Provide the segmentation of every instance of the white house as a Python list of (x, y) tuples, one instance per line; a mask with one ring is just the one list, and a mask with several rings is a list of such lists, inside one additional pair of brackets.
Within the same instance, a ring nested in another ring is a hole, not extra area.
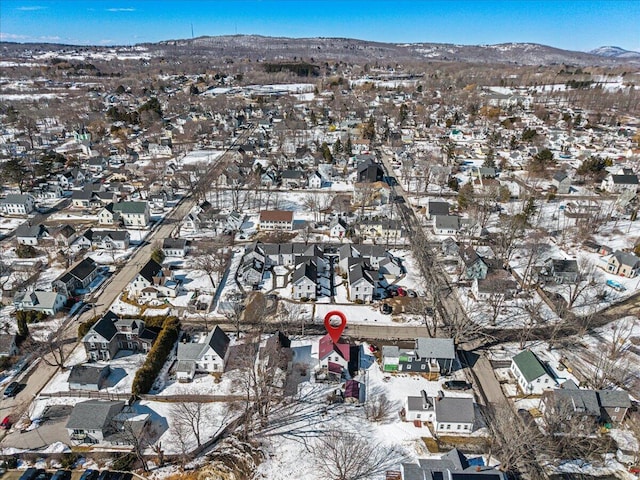
[(317, 267), (311, 260), (298, 265), (292, 276), (293, 298), (299, 300), (304, 298), (307, 299), (317, 299)]
[(307, 180), (307, 184), (310, 189), (319, 189), (321, 188), (323, 183), (321, 175), (316, 171), (310, 175)]
[(312, 356), (317, 355), (320, 369), (326, 369), (328, 373), (342, 377), (342, 372), (347, 371), (350, 358), (350, 345), (341, 343), (334, 343), (328, 334), (319, 339), (318, 343), (312, 347)]
[(625, 191), (630, 191), (637, 192), (639, 183), (638, 176), (634, 174), (609, 174), (602, 182), (601, 189), (611, 193), (619, 193)]
[(405, 421), (413, 421), (428, 422), (432, 423), (435, 431), (444, 434), (468, 434), (473, 431), (475, 418), (473, 397), (445, 397), (441, 391), (436, 397), (429, 397), (423, 389), (420, 396), (411, 396), (407, 397), (404, 407)]
[(186, 256), (187, 248), (187, 242), (185, 239), (173, 238), (166, 238), (163, 240), (162, 251), (166, 257), (176, 257), (183, 258)]
[(144, 201), (127, 201), (116, 203), (110, 203), (101, 210), (98, 215), (98, 223), (101, 225), (113, 225), (121, 222), (126, 227), (132, 227), (143, 228), (148, 226), (150, 221), (150, 210), (148, 202)]
[(264, 210), (260, 212), (259, 219), (259, 228), (262, 230), (284, 230), (289, 231), (293, 230), (294, 216), (294, 211), (270, 210)]
[(10, 194), (0, 200), (0, 212), (11, 215), (27, 215), (33, 211), (35, 207), (35, 200), (33, 196), (29, 194)]
[(557, 382), (553, 373), (550, 368), (541, 362), (531, 350), (524, 350), (513, 357), (510, 369), (517, 381), (519, 388), (526, 394), (533, 394), (537, 395), (542, 394), (545, 389), (549, 389), (556, 386)]
[(176, 374), (179, 382), (187, 382), (192, 381), (196, 373), (223, 373), (229, 353), (229, 349), (230, 339), (220, 327), (216, 326), (205, 338), (203, 342), (182, 342), (178, 344)]
[(377, 282), (372, 277), (370, 273), (365, 270), (361, 264), (355, 264), (349, 271), (348, 277), (349, 283), (349, 292), (351, 301), (360, 300), (364, 302), (372, 302), (376, 287)]
[(461, 218), (457, 216), (453, 215), (434, 215), (434, 221), (433, 230), (436, 235), (456, 235), (460, 231), (462, 223)]
[(330, 238), (337, 238), (341, 239), (345, 237), (348, 227), (345, 221), (340, 218), (333, 220), (330, 226)]

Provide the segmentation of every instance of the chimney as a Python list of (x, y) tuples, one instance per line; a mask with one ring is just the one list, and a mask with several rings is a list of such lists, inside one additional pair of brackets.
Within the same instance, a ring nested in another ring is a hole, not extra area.
[(437, 399), (439, 401), (445, 397), (444, 392), (442, 390), (438, 390), (438, 394)]
[(432, 404), (425, 390), (421, 390), (422, 401), (423, 409), (427, 409), (431, 407), (433, 405)]

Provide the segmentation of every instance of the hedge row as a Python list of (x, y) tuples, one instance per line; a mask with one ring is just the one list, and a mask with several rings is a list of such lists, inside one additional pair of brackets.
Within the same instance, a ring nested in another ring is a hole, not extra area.
[(153, 346), (147, 355), (145, 362), (141, 368), (137, 371), (132, 384), (132, 395), (137, 396), (148, 393), (151, 389), (155, 380), (167, 359), (179, 337), (180, 327), (180, 321), (175, 317), (167, 317), (162, 324), (162, 328)]
[(88, 333), (91, 328), (92, 327), (96, 324), (101, 317), (100, 316), (96, 316), (86, 321), (79, 324), (78, 329), (78, 338), (81, 339)]

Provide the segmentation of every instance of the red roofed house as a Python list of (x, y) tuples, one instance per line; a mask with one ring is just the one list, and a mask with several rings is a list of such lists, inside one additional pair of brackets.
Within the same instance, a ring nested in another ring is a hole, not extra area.
[(275, 210), (264, 210), (260, 212), (259, 221), (259, 228), (262, 230), (285, 230), (289, 231), (293, 230), (293, 211)]
[(334, 344), (330, 336), (328, 334), (320, 338), (318, 345), (318, 353), (319, 367), (322, 369), (327, 369), (330, 374), (335, 374), (341, 376), (343, 371), (347, 370), (350, 357), (350, 345), (340, 343)]

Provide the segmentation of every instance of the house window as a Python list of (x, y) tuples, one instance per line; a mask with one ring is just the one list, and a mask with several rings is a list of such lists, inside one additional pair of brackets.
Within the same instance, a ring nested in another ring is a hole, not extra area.
[(421, 417), (421, 414), (417, 414), (416, 417), (418, 419), (422, 418)]
[(459, 423), (457, 426), (457, 430), (460, 430), (461, 429), (461, 425)]
[(451, 428), (451, 424), (447, 424), (446, 427), (447, 430), (450, 430)]
[(102, 348), (104, 349), (108, 348), (108, 344), (106, 343), (102, 343)]
[(425, 370), (426, 369), (426, 365), (422, 364), (421, 367), (422, 370)]
[(411, 370), (412, 366), (409, 364), (405, 367), (409, 370)]
[(620, 407), (615, 407), (614, 411), (617, 412), (621, 411), (620, 410)]

